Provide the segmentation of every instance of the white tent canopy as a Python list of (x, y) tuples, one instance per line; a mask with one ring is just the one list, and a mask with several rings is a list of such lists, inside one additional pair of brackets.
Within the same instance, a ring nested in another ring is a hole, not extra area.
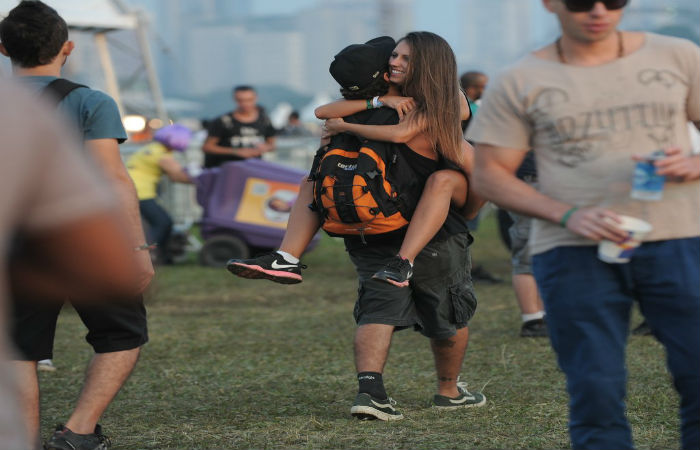
[[(119, 88), (109, 52), (105, 36), (106, 32), (117, 30), (133, 30), (137, 33), (142, 57), (147, 74), (151, 92), (158, 116), (164, 120), (168, 119), (166, 113), (158, 79), (156, 75), (145, 30), (146, 22), (140, 12), (129, 11), (121, 0), (45, 0), (45, 3), (52, 7), (64, 18), (70, 29), (89, 32), (93, 33), (104, 74), (108, 93), (116, 100), (122, 111)], [(0, 0), (0, 18), (4, 18), (20, 1), (17, 0)]]
[[(110, 0), (48, 0), (44, 2), (52, 7), (60, 14), (71, 28), (106, 31), (120, 29), (133, 29), (137, 27), (137, 18), (132, 14), (128, 13), (121, 3), (117, 3)], [(0, 17), (5, 17), (9, 11), (18, 4), (19, 0), (0, 0)]]

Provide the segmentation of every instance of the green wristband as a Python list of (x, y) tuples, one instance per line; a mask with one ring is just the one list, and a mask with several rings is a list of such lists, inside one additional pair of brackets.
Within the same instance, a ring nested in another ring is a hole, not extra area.
[(562, 228), (566, 228), (566, 225), (569, 219), (573, 213), (579, 209), (578, 207), (573, 207), (564, 213), (559, 222), (559, 224)]
[(370, 99), (366, 99), (366, 109), (373, 109), (372, 100)]

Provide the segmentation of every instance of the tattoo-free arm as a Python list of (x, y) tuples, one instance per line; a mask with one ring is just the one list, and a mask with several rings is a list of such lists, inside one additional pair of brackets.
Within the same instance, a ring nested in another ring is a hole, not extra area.
[(331, 118), (342, 117), (348, 116), (357, 113), (366, 109), (366, 100), (347, 100), (341, 99), (328, 104), (322, 105), (316, 108), (314, 112), (317, 118), (323, 120)]
[(466, 141), (462, 141), (463, 158), (460, 166), (462, 171), (467, 179), (468, 183), (467, 195), (465, 204), (461, 211), (462, 215), (469, 220), (475, 217), (486, 202), (486, 199), (482, 196), (473, 188), (474, 178), (474, 148)]
[[(474, 188), (485, 198), (508, 210), (549, 221), (556, 224), (560, 222), (563, 217), (573, 206), (542, 194), (526, 183), (516, 177), (515, 173), (525, 157), (527, 150), (505, 148), (484, 144), (477, 144), (475, 155)], [(571, 231), (592, 240), (606, 239), (620, 241), (626, 237), (626, 233), (611, 224), (620, 220), (617, 214), (610, 210), (596, 206), (582, 207), (571, 214), (565, 226)]]
[(467, 100), (466, 95), (463, 91), (460, 91), (460, 120), (463, 121), (469, 119), (471, 115), (471, 111)]
[[(86, 146), (97, 163), (102, 169), (104, 173), (112, 183), (113, 188), (117, 194), (127, 227), (127, 231), (132, 247), (138, 247), (146, 242), (141, 220), (138, 200), (135, 187), (121, 159), (118, 143), (115, 139), (96, 139), (86, 141)], [(154, 275), (154, 271), (150, 257), (147, 251), (139, 251), (137, 259), (141, 275), (140, 289), (145, 290)]]
[(130, 240), (123, 231), (123, 218), (110, 211), (97, 213), (50, 229), (32, 232), (25, 235), (23, 251), (10, 265), (10, 277), (15, 295), (35, 296), (63, 302), (67, 296), (76, 299), (102, 299), (109, 296), (120, 298), (130, 297), (141, 291), (139, 285), (141, 275), (133, 259), (137, 256), (131, 247)]
[[(315, 114), (317, 118), (322, 120), (340, 117), (345, 117), (365, 110), (367, 106), (366, 100), (348, 100), (342, 99), (319, 107), (315, 109)], [(415, 102), (412, 97), (406, 97), (391, 95), (384, 96), (379, 96), (379, 100), (387, 107), (391, 108), (397, 111), (400, 119), (416, 107)]]
[(398, 143), (405, 143), (410, 141), (425, 129), (425, 121), (420, 119), (414, 120), (410, 116), (396, 125), (365, 125), (353, 123), (349, 123), (340, 118), (327, 120), (325, 124), (326, 128), (330, 134), (336, 134), (342, 132), (349, 132), (364, 137), (368, 139)]
[(159, 167), (162, 169), (169, 178), (171, 180), (175, 182), (186, 183), (191, 183), (193, 182), (176, 159), (173, 156), (168, 154), (163, 156), (158, 162)]

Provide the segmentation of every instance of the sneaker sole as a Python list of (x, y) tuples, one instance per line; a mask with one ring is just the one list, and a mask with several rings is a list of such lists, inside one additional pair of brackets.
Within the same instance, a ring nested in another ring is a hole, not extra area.
[(398, 282), (394, 280), (387, 278), (380, 277), (376, 276), (371, 277), (377, 280), (383, 281), (398, 287), (407, 287), (409, 284), (409, 280), (407, 280), (403, 282)]
[(480, 407), (485, 405), (487, 401), (485, 395), (482, 400), (478, 403), (467, 404), (451, 406), (442, 406), (433, 404), (432, 406), (434, 409), (441, 410), (453, 410), (467, 408), (476, 407)]
[(520, 337), (525, 338), (544, 338), (548, 337), (548, 333), (544, 333), (528, 332), (524, 333), (520, 332)]
[(388, 421), (399, 420), (403, 419), (403, 415), (399, 413), (398, 415), (394, 415), (385, 413), (370, 406), (352, 406), (351, 411), (351, 415), (361, 420), (371, 420), (376, 419), (384, 421)]
[(243, 278), (252, 279), (265, 279), (282, 284), (296, 284), (302, 282), (302, 277), (299, 275), (287, 272), (280, 271), (264, 270), (261, 266), (253, 265), (247, 265), (236, 263), (227, 265), (227, 270), (233, 274)]

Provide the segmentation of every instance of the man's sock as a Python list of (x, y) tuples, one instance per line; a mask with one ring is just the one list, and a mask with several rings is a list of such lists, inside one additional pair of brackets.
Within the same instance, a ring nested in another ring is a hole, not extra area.
[(386, 399), (388, 397), (383, 384), (382, 374), (375, 372), (361, 372), (356, 375), (359, 383), (359, 393), (367, 393), (378, 399)]
[(533, 320), (541, 319), (545, 317), (545, 312), (543, 311), (537, 311), (539, 312), (528, 314), (521, 314), (521, 317), (523, 322), (527, 322)]
[(299, 259), (288, 253), (277, 249), (277, 253), (283, 257), (287, 262), (295, 264), (299, 263)]

